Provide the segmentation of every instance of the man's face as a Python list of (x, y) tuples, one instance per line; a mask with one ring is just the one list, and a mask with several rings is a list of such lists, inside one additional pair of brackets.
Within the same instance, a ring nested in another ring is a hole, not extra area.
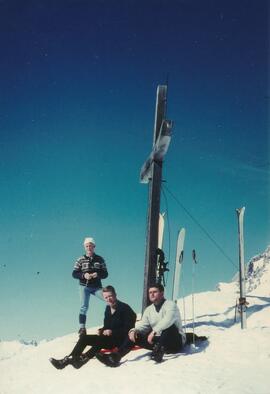
[(87, 243), (84, 245), (85, 249), (87, 255), (92, 255), (94, 251), (95, 247), (95, 245), (91, 243)]
[(113, 307), (114, 306), (115, 306), (117, 300), (116, 295), (111, 292), (103, 292), (103, 297), (107, 304), (108, 305)]
[(149, 298), (150, 302), (155, 304), (159, 304), (159, 302), (163, 299), (164, 295), (164, 293), (159, 290), (159, 289), (155, 287), (151, 287), (148, 292), (149, 296)]

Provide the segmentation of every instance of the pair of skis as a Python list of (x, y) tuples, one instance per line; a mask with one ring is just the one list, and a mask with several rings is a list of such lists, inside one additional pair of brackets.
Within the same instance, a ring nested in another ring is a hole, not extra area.
[[(186, 232), (184, 227), (179, 231), (177, 241), (176, 256), (174, 272), (173, 278), (172, 299), (176, 304), (179, 297), (180, 281), (183, 260), (184, 254), (184, 250), (185, 234)], [(195, 342), (195, 303), (194, 299), (195, 269), (195, 265), (197, 264), (196, 253), (193, 249), (192, 254), (193, 263), (194, 261), (192, 272), (192, 335), (192, 343), (193, 349), (196, 349)], [(162, 250), (163, 243), (164, 221), (164, 214), (160, 214), (159, 225), (159, 240), (158, 247)], [(185, 302), (183, 297), (184, 321), (186, 320), (185, 315)]]

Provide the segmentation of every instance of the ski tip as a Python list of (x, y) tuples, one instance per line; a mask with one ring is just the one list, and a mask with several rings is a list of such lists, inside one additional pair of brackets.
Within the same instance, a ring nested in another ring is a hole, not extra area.
[(182, 228), (178, 231), (178, 234), (182, 233), (186, 233), (184, 232), (186, 231), (184, 227)]

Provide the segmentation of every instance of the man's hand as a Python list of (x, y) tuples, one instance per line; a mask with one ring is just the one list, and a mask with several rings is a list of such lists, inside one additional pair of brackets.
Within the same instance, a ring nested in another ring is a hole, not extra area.
[(135, 342), (136, 340), (137, 334), (135, 330), (131, 330), (128, 334), (129, 338), (132, 342)]
[(92, 279), (97, 277), (97, 273), (96, 272), (94, 273), (85, 273), (84, 276), (85, 279), (88, 280)]
[(149, 344), (153, 344), (153, 339), (156, 334), (153, 330), (149, 335), (148, 334), (147, 340)]
[(103, 331), (103, 335), (106, 336), (111, 336), (112, 334), (112, 330), (108, 329), (107, 329)]
[(97, 331), (97, 335), (101, 336), (103, 333), (103, 328), (99, 328)]

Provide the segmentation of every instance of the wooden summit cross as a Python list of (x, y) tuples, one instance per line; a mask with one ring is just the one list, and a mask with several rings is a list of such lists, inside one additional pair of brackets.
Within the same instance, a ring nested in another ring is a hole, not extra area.
[(167, 85), (159, 85), (157, 89), (155, 116), (154, 131), (153, 146), (151, 154), (142, 167), (140, 175), (140, 179), (141, 183), (148, 183), (149, 187), (148, 217), (147, 226), (145, 262), (143, 298), (142, 309), (143, 311), (149, 303), (148, 296), (148, 288), (151, 283), (155, 283), (157, 279), (156, 275), (157, 265), (158, 236), (160, 203), (160, 194), (162, 178), (162, 168), (163, 160), (167, 152), (170, 143), (171, 137), (172, 121), (166, 119)]

